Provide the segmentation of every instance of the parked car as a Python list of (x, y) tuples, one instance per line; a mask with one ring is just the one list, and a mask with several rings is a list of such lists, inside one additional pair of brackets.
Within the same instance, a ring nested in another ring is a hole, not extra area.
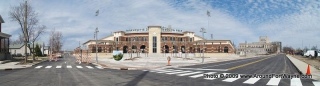
[(62, 54), (61, 53), (57, 53), (56, 55), (58, 58), (62, 58)]
[(315, 50), (309, 50), (303, 54), (305, 55), (304, 56), (312, 58), (310, 57), (318, 57), (319, 56), (319, 52)]

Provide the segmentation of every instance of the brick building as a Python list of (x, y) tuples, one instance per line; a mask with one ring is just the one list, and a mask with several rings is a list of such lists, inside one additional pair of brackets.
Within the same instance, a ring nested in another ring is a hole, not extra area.
[[(124, 53), (138, 53), (136, 52), (145, 53), (180, 53), (178, 52), (185, 53), (202, 53), (200, 52), (209, 53), (234, 53), (235, 49), (233, 43), (229, 40), (207, 40), (201, 37), (194, 34), (194, 32), (178, 30), (179, 29), (172, 29), (169, 25), (168, 29), (167, 27), (155, 26), (149, 26), (145, 29), (134, 29), (123, 31), (119, 31), (115, 32), (111, 35), (98, 40), (97, 41), (97, 52), (100, 53), (112, 53), (114, 49), (115, 50), (118, 50), (123, 52)], [(88, 52), (95, 53), (96, 51), (96, 40), (89, 40), (83, 44), (88, 48)]]

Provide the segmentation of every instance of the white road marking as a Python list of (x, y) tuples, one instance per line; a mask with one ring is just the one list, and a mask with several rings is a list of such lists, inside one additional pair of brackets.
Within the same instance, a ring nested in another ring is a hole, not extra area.
[(63, 66), (56, 66), (56, 68), (61, 68)]
[(196, 74), (201, 73), (203, 72), (199, 71), (198, 72), (194, 72), (182, 74), (177, 75), (179, 76), (183, 76)]
[[(290, 86), (303, 86), (301, 82), (300, 78), (292, 78), (290, 84)], [(318, 86), (320, 85), (316, 85), (314, 86)]]
[(148, 70), (142, 70), (145, 71), (150, 71)]
[(102, 69), (104, 68), (100, 66), (96, 66), (96, 68), (101, 69)]
[(68, 65), (67, 68), (72, 68), (72, 66)]
[(250, 84), (253, 84), (262, 78), (251, 78), (249, 79), (242, 83)]
[(165, 73), (174, 72), (178, 72), (183, 70), (170, 70), (172, 71), (168, 70), (170, 71), (164, 70), (157, 70), (160, 71), (155, 73)]
[(42, 67), (43, 66), (38, 66), (34, 68), (38, 68), (37, 69)]
[(208, 69), (196, 68), (176, 68), (178, 69), (182, 69), (195, 70), (205, 70), (218, 71), (227, 71), (227, 69)]
[(318, 81), (313, 81), (314, 86), (320, 86), (320, 82)]
[(271, 78), (267, 84), (268, 85), (278, 85), (281, 79), (282, 78), (278, 78), (272, 77), (274, 78)]
[(207, 72), (209, 73), (204, 73), (196, 75), (190, 76), (189, 77), (193, 78), (197, 78), (200, 77), (205, 75), (203, 74), (213, 74), (217, 72)]
[(53, 66), (47, 66), (44, 68), (51, 68)]
[(182, 72), (177, 72), (167, 73), (165, 73), (170, 75), (173, 74), (177, 74), (182, 73), (193, 72), (191, 71), (180, 71)]
[(84, 68), (81, 66), (75, 66), (78, 68)]
[(227, 78), (221, 81), (229, 82), (232, 82), (237, 80), (241, 78), (239, 77), (235, 78)]
[(93, 69), (93, 67), (89, 66), (85, 66), (88, 67), (86, 68)]

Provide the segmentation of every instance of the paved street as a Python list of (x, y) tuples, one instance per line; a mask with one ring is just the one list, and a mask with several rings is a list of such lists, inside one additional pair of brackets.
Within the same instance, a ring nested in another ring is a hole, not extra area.
[(45, 62), (34, 66), (30, 68), (17, 70), (4, 71), (0, 71), (0, 80), (1, 86), (10, 86), (14, 85), (21, 86), (67, 86), (214, 86), (248, 86), (264, 86), (269, 85), (288, 86), (292, 85), (301, 86), (299, 85), (308, 86), (313, 86), (318, 83), (310, 79), (303, 79), (295, 78), (291, 79), (269, 78), (265, 79), (261, 78), (204, 78), (203, 74), (230, 74), (235, 73), (243, 75), (244, 74), (273, 74), (271, 73), (280, 74), (284, 73), (289, 74), (298, 74), (298, 72), (284, 55), (276, 55), (278, 56), (266, 57), (260, 57), (237, 60), (215, 63), (197, 65), (177, 68), (160, 69), (144, 70), (121, 70), (105, 69), (89, 64), (81, 64), (75, 63), (74, 57), (66, 56), (57, 62)]

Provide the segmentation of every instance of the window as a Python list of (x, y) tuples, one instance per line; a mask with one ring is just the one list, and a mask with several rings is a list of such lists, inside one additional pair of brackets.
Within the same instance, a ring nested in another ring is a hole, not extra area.
[(190, 38), (190, 42), (192, 42), (192, 38)]
[(98, 52), (102, 52), (102, 47), (98, 47)]
[(126, 41), (128, 41), (128, 38), (126, 38)]
[(173, 37), (170, 37), (170, 41), (173, 41)]
[(157, 51), (157, 37), (155, 36), (153, 36), (153, 53), (156, 53)]

